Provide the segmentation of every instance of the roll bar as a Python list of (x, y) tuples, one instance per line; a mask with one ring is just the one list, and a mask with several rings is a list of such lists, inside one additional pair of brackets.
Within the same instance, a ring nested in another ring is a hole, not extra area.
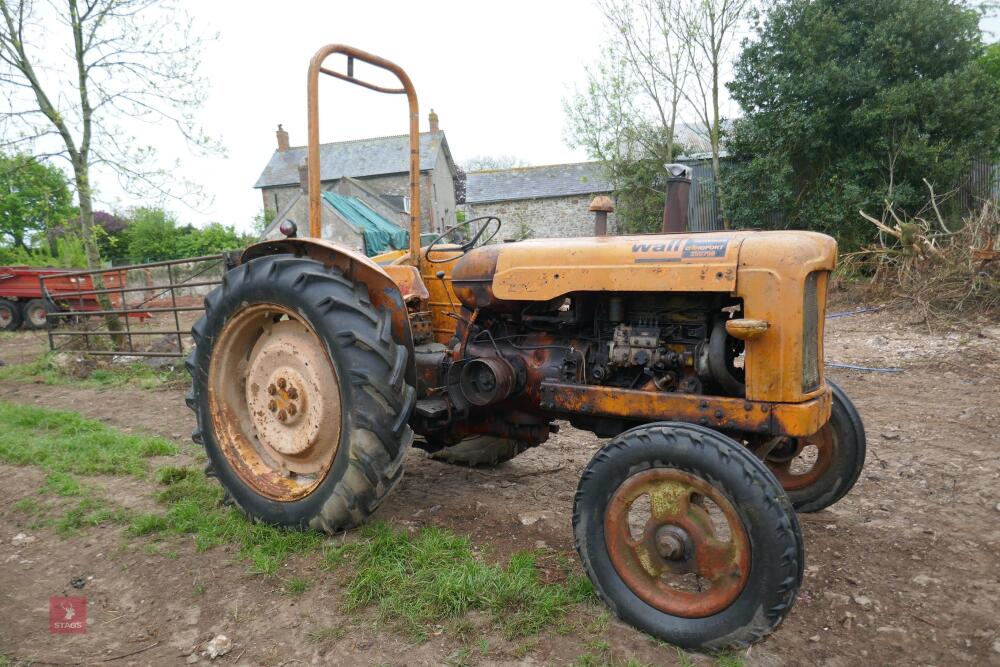
[[(319, 115), (318, 110), (319, 73), (325, 74), (382, 93), (407, 95), (409, 109), (409, 145), (410, 149), (409, 170), (410, 205), (410, 254), (415, 265), (419, 259), (421, 226), (420, 220), (419, 153), (419, 113), (416, 93), (410, 78), (402, 68), (390, 61), (353, 47), (341, 44), (330, 44), (319, 49), (312, 58), (309, 65), (307, 98), (308, 112), (308, 149), (307, 153), (309, 217), (309, 236), (320, 238), (321, 232)], [(358, 60), (393, 73), (400, 82), (402, 88), (389, 88), (373, 84), (354, 77), (354, 60)], [(342, 54), (347, 56), (347, 74), (328, 69), (322, 64), (332, 54)]]

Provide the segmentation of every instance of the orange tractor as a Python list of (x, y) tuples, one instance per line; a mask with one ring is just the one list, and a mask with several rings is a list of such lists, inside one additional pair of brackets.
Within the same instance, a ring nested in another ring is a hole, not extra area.
[[(421, 248), (417, 98), (407, 74), (391, 62), (346, 46), (330, 45), (313, 56), (308, 75), (308, 183), (310, 237), (299, 238), (294, 222), (282, 223), (286, 238), (253, 245), (206, 300), (206, 313), (192, 329), (197, 347), (187, 362), (194, 382), (188, 401), (199, 422), (193, 438), (207, 449), (208, 468), (239, 507), (256, 520), (335, 533), (358, 525), (377, 509), (401, 478), (406, 454), (412, 444), (450, 463), (497, 464), (545, 442), (560, 420), (610, 439), (586, 466), (575, 497), (573, 528), (581, 561), (600, 596), (619, 617), (647, 633), (684, 647), (717, 648), (747, 645), (772, 631), (789, 612), (802, 579), (805, 550), (795, 511), (816, 511), (838, 501), (854, 485), (865, 460), (865, 436), (860, 418), (844, 392), (823, 378), (823, 331), (827, 283), (836, 259), (836, 241), (824, 235), (804, 232), (709, 232), (489, 243), (500, 227), (497, 217), (478, 219), (448, 229)], [(370, 258), (320, 239), (320, 204), (318, 84), (321, 73), (383, 92), (406, 95), (409, 103), (411, 219), (410, 249)], [(401, 85), (392, 89), (355, 78), (355, 61), (388, 70)], [(323, 65), (331, 54), (347, 55), (346, 74)]]

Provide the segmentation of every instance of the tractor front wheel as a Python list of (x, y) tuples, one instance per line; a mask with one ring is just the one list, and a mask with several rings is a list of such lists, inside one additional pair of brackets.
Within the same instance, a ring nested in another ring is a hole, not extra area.
[(833, 394), (831, 418), (815, 435), (803, 438), (788, 438), (768, 453), (765, 461), (787, 493), (795, 509), (800, 512), (816, 512), (836, 503), (851, 490), (859, 477), (866, 459), (866, 438), (863, 423), (857, 410), (847, 395), (839, 386), (828, 380)]
[(746, 646), (772, 631), (789, 612), (802, 579), (804, 558), (803, 543), (797, 518), (786, 495), (766, 466), (741, 444), (719, 433), (697, 425), (663, 422), (634, 428), (614, 438), (593, 457), (583, 474), (575, 498), (573, 525), (577, 548), (584, 567), (602, 600), (624, 621), (657, 638), (685, 648), (722, 649)]
[(193, 379), (188, 404), (198, 416), (193, 440), (204, 445), (209, 461), (205, 472), (218, 477), (229, 497), (253, 519), (279, 525), (316, 528), (330, 533), (358, 525), (375, 510), (401, 478), (405, 453), (413, 440), (408, 420), (416, 395), (405, 379), (409, 350), (393, 337), (390, 313), (370, 303), (366, 286), (348, 281), (338, 270), (310, 260), (281, 255), (255, 259), (225, 274), (222, 285), (205, 298), (205, 314), (191, 330), (197, 347), (186, 362)]

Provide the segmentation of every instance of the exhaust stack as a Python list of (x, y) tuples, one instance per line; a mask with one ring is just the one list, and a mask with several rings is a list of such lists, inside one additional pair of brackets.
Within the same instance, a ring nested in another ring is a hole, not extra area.
[(595, 236), (607, 236), (608, 232), (608, 214), (614, 211), (614, 204), (610, 197), (602, 195), (594, 197), (588, 210), (595, 213), (595, 228), (594, 230)]
[(664, 166), (669, 175), (666, 188), (666, 199), (663, 212), (662, 233), (681, 233), (688, 230), (688, 217), (689, 195), (691, 183), (691, 169), (683, 164), (666, 164)]

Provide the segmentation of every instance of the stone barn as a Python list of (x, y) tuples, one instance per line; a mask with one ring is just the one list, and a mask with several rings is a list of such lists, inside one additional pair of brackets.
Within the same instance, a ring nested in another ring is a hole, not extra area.
[[(598, 162), (577, 163), (473, 172), (467, 173), (465, 212), (468, 218), (494, 214), (503, 221), (499, 238), (506, 240), (535, 238), (590, 236), (594, 235), (594, 214), (588, 210), (591, 200), (598, 195), (613, 196), (613, 188), (605, 176)], [(611, 213), (608, 222), (609, 233), (617, 233), (615, 214)]]
[[(320, 148), (320, 176), (322, 190), (359, 200), (380, 217), (407, 230), (410, 205), (408, 177), (409, 159), (409, 135), (395, 135), (322, 144)], [(455, 179), (457, 172), (444, 132), (440, 130), (438, 116), (432, 110), (429, 117), (430, 132), (420, 133), (419, 157), (420, 161), (421, 217), (424, 232), (438, 232), (456, 222)], [(302, 205), (305, 181), (306, 146), (290, 146), (288, 133), (279, 125), (276, 135), (277, 147), (254, 186), (260, 190), (265, 211), (274, 217), (273, 227), (290, 217), (302, 230), (309, 224)], [(326, 210), (324, 216), (324, 230), (328, 228)]]

